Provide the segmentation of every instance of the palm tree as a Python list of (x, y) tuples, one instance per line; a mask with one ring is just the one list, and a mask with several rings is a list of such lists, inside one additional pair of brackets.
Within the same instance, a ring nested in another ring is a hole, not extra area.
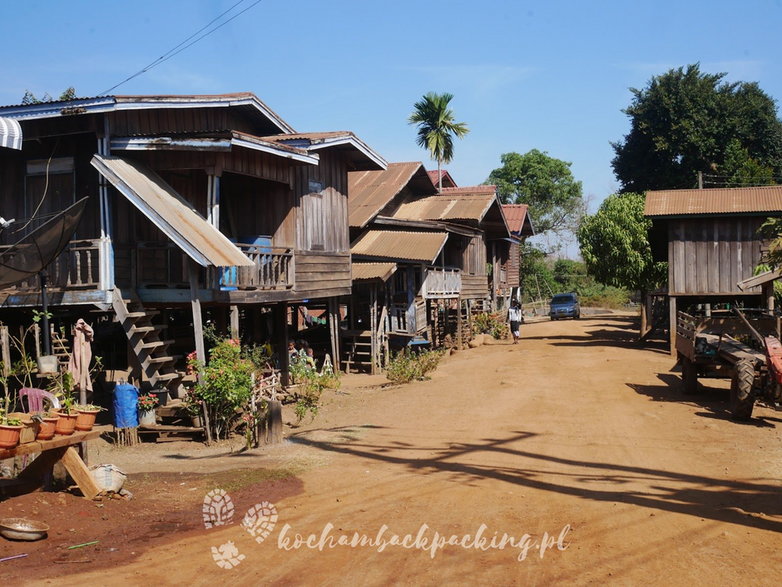
[(437, 94), (433, 92), (429, 92), (419, 101), (414, 104), (414, 110), (408, 120), (408, 124), (418, 124), (417, 144), (422, 147), (428, 149), (431, 157), (437, 161), (438, 167), (438, 192), (442, 192), (441, 163), (450, 163), (453, 157), (453, 136), (462, 138), (470, 131), (465, 123), (454, 122), (454, 116), (449, 104), (453, 97), (450, 93)]

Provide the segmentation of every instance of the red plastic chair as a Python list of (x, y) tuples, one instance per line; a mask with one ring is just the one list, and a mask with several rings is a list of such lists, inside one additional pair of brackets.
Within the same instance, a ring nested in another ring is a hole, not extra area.
[[(22, 388), (19, 393), (20, 399), (27, 398), (27, 412), (30, 413), (47, 411), (44, 405), (44, 400), (47, 400), (51, 405), (51, 409), (56, 409), (60, 408), (60, 403), (57, 397), (53, 394), (45, 390), (34, 388)], [(24, 401), (22, 401), (22, 405), (24, 408)]]

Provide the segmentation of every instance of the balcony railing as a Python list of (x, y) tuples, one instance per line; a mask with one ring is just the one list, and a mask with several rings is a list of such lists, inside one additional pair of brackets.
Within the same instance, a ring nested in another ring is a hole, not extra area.
[(461, 273), (459, 269), (435, 267), (428, 267), (426, 271), (423, 287), (423, 296), (428, 299), (437, 298), (449, 298), (458, 297), (461, 290)]
[[(107, 257), (106, 252), (108, 244), (100, 239), (88, 239), (84, 240), (72, 240), (58, 257), (46, 267), (47, 277), (47, 287), (54, 289), (103, 289), (107, 287), (104, 265)], [(40, 291), (40, 282), (37, 275), (13, 286), (18, 291)]]
[(253, 261), (255, 267), (229, 267), (220, 269), (219, 278), (219, 287), (224, 290), (237, 289), (270, 289), (275, 290), (292, 288), (294, 284), (293, 260), (294, 256), (292, 249), (272, 247), (265, 245), (239, 243), (235, 245), (248, 257)]
[[(211, 267), (207, 272), (207, 280), (205, 285), (208, 289), (235, 290), (283, 290), (292, 288), (294, 284), (294, 254), (292, 249), (273, 247), (266, 245), (237, 243), (235, 246), (253, 262), (254, 266)], [(137, 285), (141, 287), (182, 287), (188, 284), (187, 263), (184, 253), (173, 243), (146, 243), (138, 243), (136, 253)]]

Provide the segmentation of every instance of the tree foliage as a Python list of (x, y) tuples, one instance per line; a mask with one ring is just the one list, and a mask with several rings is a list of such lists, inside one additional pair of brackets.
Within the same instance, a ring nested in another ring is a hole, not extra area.
[[(33, 93), (26, 89), (21, 101), (21, 104), (26, 105), (51, 102), (56, 101), (46, 92), (41, 98), (37, 98)], [(72, 100), (77, 98), (74, 87), (70, 86), (63, 91), (57, 99), (57, 101), (65, 101)]]
[(533, 149), (523, 155), (514, 152), (506, 153), (501, 156), (502, 167), (492, 170), (486, 183), (496, 184), (501, 200), (505, 203), (520, 203), (527, 204), (533, 225), (538, 235), (551, 231), (556, 233), (569, 230), (574, 230), (585, 209), (581, 182), (575, 180), (570, 169), (571, 163), (554, 158), (536, 149)]
[(644, 89), (631, 89), (633, 96), (630, 106), (623, 111), (630, 118), (631, 130), (622, 140), (613, 144), (615, 155), (611, 165), (624, 191), (642, 192), (651, 189), (693, 188), (697, 186), (697, 172), (720, 176), (723, 183), (752, 180), (748, 174), (759, 173), (761, 184), (768, 175), (779, 175), (782, 171), (782, 124), (777, 116), (775, 102), (754, 83), (724, 81), (725, 73), (712, 74), (702, 73), (698, 64), (671, 70), (662, 75), (653, 77)]
[[(431, 157), (438, 162), (438, 176), (442, 176), (440, 172), (442, 163), (449, 163), (453, 158), (453, 137), (463, 137), (470, 131), (464, 122), (456, 122), (450, 105), (453, 95), (449, 93), (438, 94), (430, 91), (419, 101), (414, 104), (414, 110), (408, 119), (408, 123), (417, 125), (417, 144), (429, 151)], [(438, 189), (442, 190), (442, 178), (440, 177)]]
[(647, 234), (652, 222), (643, 216), (644, 196), (629, 192), (609, 196), (601, 205), (596, 214), (584, 217), (577, 234), (582, 257), (589, 273), (602, 283), (632, 290), (648, 291), (656, 287), (665, 280), (667, 263), (653, 261)]

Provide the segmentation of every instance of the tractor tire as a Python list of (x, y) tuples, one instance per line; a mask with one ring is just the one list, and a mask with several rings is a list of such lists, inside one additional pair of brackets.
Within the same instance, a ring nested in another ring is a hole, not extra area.
[(750, 420), (754, 404), (755, 398), (753, 392), (753, 388), (755, 377), (755, 368), (751, 361), (745, 360), (741, 360), (736, 364), (731, 384), (730, 393), (730, 412), (733, 419), (738, 420)]
[(681, 357), (682, 389), (683, 394), (688, 395), (696, 394), (698, 390), (698, 371), (697, 366), (687, 357), (683, 356)]

